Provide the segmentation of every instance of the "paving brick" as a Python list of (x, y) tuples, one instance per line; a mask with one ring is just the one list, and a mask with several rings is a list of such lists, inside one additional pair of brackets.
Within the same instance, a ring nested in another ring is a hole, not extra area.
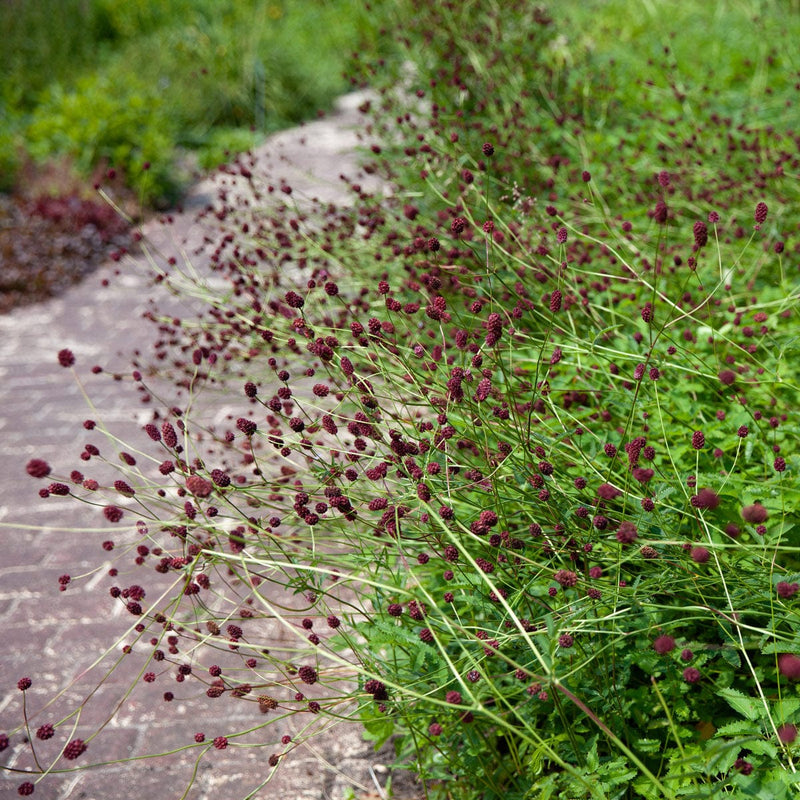
[[(166, 757), (157, 759), (147, 759), (84, 773), (80, 777), (80, 781), (69, 796), (58, 800), (112, 800), (123, 797), (136, 797), (142, 800), (169, 800), (181, 797), (184, 788), (191, 783), (194, 763), (185, 758)], [(201, 800), (201, 789), (196, 784), (186, 796), (185, 800)]]
[[(56, 775), (51, 775), (46, 779), (46, 783), (39, 784), (35, 786), (34, 800), (45, 798), (45, 800), (58, 800), (75, 797), (70, 795), (70, 790), (75, 782), (75, 778), (69, 778)], [(21, 800), (17, 788), (21, 783), (29, 781), (35, 783), (35, 776), (22, 774), (10, 773), (0, 770), (0, 800)]]

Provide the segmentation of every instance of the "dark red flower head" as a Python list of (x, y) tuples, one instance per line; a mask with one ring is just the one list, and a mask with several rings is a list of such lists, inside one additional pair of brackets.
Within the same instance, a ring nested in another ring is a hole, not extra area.
[(691, 667), (687, 667), (683, 672), (683, 677), (685, 681), (691, 684), (696, 683), (700, 680), (701, 674), (698, 669)]
[(31, 459), (26, 466), (26, 471), (29, 476), (36, 478), (42, 478), (46, 477), (50, 474), (51, 469), (48, 463), (41, 459)]
[(36, 734), (37, 738), (41, 740), (47, 740), (53, 737), (55, 733), (55, 729), (52, 724), (46, 723), (41, 726), (37, 729)]
[(663, 655), (669, 653), (676, 647), (676, 643), (673, 637), (666, 635), (658, 636), (653, 643), (653, 648), (659, 655)]
[(764, 522), (768, 519), (768, 512), (766, 508), (759, 503), (757, 503), (743, 507), (741, 511), (742, 518), (747, 522), (754, 524), (760, 524)]
[(597, 496), (604, 500), (611, 500), (623, 494), (620, 490), (608, 483), (603, 483), (597, 488)]
[(71, 760), (75, 760), (86, 751), (88, 747), (82, 739), (74, 739), (65, 747), (64, 754), (64, 758)]
[(667, 221), (668, 215), (668, 209), (666, 204), (663, 200), (659, 200), (656, 205), (652, 213), (653, 219), (659, 224), (663, 224)]
[(702, 248), (707, 244), (708, 238), (708, 233), (706, 224), (701, 221), (694, 222), (693, 231), (695, 246), (698, 248)]
[(795, 595), (800, 588), (800, 586), (797, 582), (789, 583), (785, 581), (781, 581), (777, 583), (776, 588), (778, 596), (783, 599), (788, 599)]
[(716, 509), (720, 504), (720, 498), (714, 491), (708, 488), (702, 488), (691, 499), (691, 505), (696, 508), (705, 509)]
[(462, 696), (459, 692), (455, 690), (447, 691), (446, 698), (447, 702), (454, 705), (458, 705), (462, 703)]
[(298, 675), (303, 682), (310, 685), (315, 683), (317, 680), (317, 672), (313, 667), (307, 666), (302, 666), (298, 671)]
[(108, 521), (113, 522), (119, 522), (122, 518), (123, 514), (122, 510), (115, 506), (106, 506), (103, 510), (104, 515)]
[(623, 521), (620, 525), (616, 533), (616, 540), (623, 544), (630, 544), (638, 537), (637, 528), (631, 521)]
[(778, 740), (785, 744), (791, 744), (796, 740), (798, 732), (797, 727), (790, 723), (785, 723), (777, 728)]
[(68, 349), (64, 348), (58, 352), (57, 358), (60, 365), (65, 368), (69, 368), (75, 364), (75, 357), (72, 351)]
[(800, 680), (800, 657), (793, 654), (785, 653), (778, 656), (778, 667), (780, 673), (791, 680)]
[(457, 235), (464, 231), (467, 225), (466, 220), (460, 217), (455, 217), (451, 223), (451, 232), (456, 235)]
[(577, 583), (577, 574), (571, 571), (563, 569), (556, 571), (553, 577), (555, 581), (561, 585), (565, 589), (575, 586)]
[(204, 498), (209, 496), (213, 490), (213, 484), (208, 480), (197, 475), (191, 475), (186, 480), (186, 489), (197, 497)]
[(256, 432), (257, 428), (257, 424), (252, 420), (244, 418), (238, 418), (236, 424), (238, 429), (243, 433), (248, 436), (252, 436)]

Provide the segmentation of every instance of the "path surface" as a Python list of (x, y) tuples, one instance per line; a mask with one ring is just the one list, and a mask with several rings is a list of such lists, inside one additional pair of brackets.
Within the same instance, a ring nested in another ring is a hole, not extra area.
[[(155, 331), (141, 318), (153, 290), (147, 287), (147, 263), (141, 258), (107, 265), (58, 299), (20, 309), (0, 318), (0, 439), (4, 461), (0, 473), (0, 626), (4, 640), (0, 655), (0, 733), (17, 729), (22, 718), (22, 693), (15, 688), (18, 678), (30, 675), (35, 683), (26, 694), (28, 713), (35, 713), (60, 690), (67, 689), (56, 708), (32, 719), (32, 728), (75, 706), (98, 682), (99, 671), (83, 673), (124, 631), (129, 621), (113, 614), (99, 591), (87, 590), (104, 580), (108, 564), (95, 575), (59, 594), (58, 577), (66, 572), (78, 576), (103, 565), (102, 532), (80, 533), (98, 522), (97, 512), (57, 498), (40, 499), (37, 492), (48, 480), (36, 482), (24, 472), (30, 458), (41, 458), (67, 473), (77, 465), (85, 443), (103, 439), (80, 425), (84, 419), (96, 417), (123, 439), (140, 437), (143, 410), (128, 379), (132, 351), (149, 349)], [(271, 137), (257, 152), (257, 173), (274, 183), (284, 180), (294, 188), (294, 198), (311, 195), (326, 201), (344, 201), (339, 174), (355, 175), (359, 96), (349, 95), (328, 117)], [(369, 744), (364, 744), (356, 728), (340, 726), (312, 741), (312, 748), (300, 746), (282, 762), (273, 780), (255, 796), (288, 800), (341, 800), (354, 788), (356, 798), (377, 792), (369, 767), (383, 784), (387, 774)], [(51, 777), (37, 786), (34, 797), (52, 800), (124, 800), (180, 797), (195, 767), (196, 749), (165, 757), (140, 760)], [(164, 752), (186, 744), (185, 729), (174, 720), (193, 719), (197, 708), (179, 705), (161, 713), (157, 699), (166, 687), (159, 686), (150, 704), (128, 699), (81, 760), (112, 762), (136, 754)], [(211, 750), (200, 766), (187, 800), (237, 800), (262, 782), (270, 748)], [(145, 233), (167, 254), (193, 251), (206, 231), (195, 222), (195, 212), (213, 200), (214, 183), (197, 185), (183, 213), (174, 216), (172, 224), (150, 223)], [(94, 729), (109, 717), (131, 677), (117, 670), (86, 706), (75, 735)], [(214, 736), (252, 724), (252, 713), (237, 712), (234, 702), (213, 710)], [(0, 764), (21, 769), (29, 764), (29, 749), (18, 731), (0, 757)], [(56, 352), (69, 347), (76, 355), (78, 373), (98, 411), (92, 411), (68, 370), (57, 365)], [(26, 777), (1, 770), (0, 798), (18, 797), (16, 788)], [(38, 743), (44, 756), (55, 753), (64, 740), (61, 729), (51, 742)], [(288, 730), (288, 721), (267, 734), (273, 743)], [(92, 375), (93, 364), (102, 365), (105, 374)], [(109, 379), (108, 372), (124, 376), (118, 381)]]

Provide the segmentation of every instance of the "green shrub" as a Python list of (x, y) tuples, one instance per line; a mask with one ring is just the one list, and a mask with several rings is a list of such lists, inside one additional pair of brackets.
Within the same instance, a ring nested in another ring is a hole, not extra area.
[[(15, 127), (7, 126), (0, 129), (0, 192), (9, 192), (14, 185), (20, 164), (20, 159), (23, 149), (22, 138), (19, 131)], [(0, 115), (6, 113), (1, 100), (0, 101)]]
[(91, 4), (81, 0), (38, 0), (32, 3), (25, 0), (5, 0), (0, 6), (0, 29), (3, 35), (3, 58), (0, 62), (0, 98), (9, 104), (9, 111), (28, 111), (38, 103), (39, 94), (54, 81), (67, 81), (84, 70), (97, 59), (99, 43), (88, 34), (91, 28)]
[[(256, 129), (262, 134), (296, 123), (328, 108), (334, 97), (347, 87), (342, 71), (350, 51), (374, 52), (379, 45), (380, 16), (376, 8), (368, 14), (358, 3), (259, 2), (124, 2), (97, 0), (91, 4), (35, 10), (28, 4), (15, 16), (9, 12), (15, 3), (0, 8), (0, 20), (8, 23), (13, 58), (3, 67), (2, 96), (14, 126), (24, 128), (28, 123), (31, 154), (38, 159), (70, 155), (86, 176), (106, 161), (124, 173), (146, 203), (172, 203), (186, 178), (175, 168), (178, 147), (214, 151), (220, 139), (231, 135), (214, 133), (216, 128)], [(36, 37), (24, 39), (28, 25), (35, 27)], [(237, 139), (252, 144), (253, 138), (242, 133)], [(151, 165), (147, 176), (140, 175), (145, 162)]]
[(104, 165), (123, 170), (129, 184), (138, 191), (146, 202), (167, 203), (174, 201), (180, 188), (176, 181), (176, 171), (172, 162), (176, 140), (176, 131), (167, 106), (152, 86), (129, 78), (124, 87), (117, 86), (110, 78), (97, 75), (79, 80), (74, 90), (66, 90), (54, 85), (33, 113), (26, 134), (29, 151), (34, 158), (47, 159), (53, 152), (71, 156), (79, 170), (88, 175), (96, 165)]

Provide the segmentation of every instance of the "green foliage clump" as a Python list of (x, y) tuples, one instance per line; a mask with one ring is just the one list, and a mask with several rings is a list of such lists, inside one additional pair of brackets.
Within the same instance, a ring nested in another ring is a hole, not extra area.
[[(244, 133), (254, 130), (261, 135), (300, 122), (329, 107), (334, 97), (347, 87), (342, 72), (351, 51), (374, 52), (380, 45), (378, 7), (369, 15), (356, 2), (320, 3), (249, 0), (245, 2), (118, 2), (114, 0), (97, 0), (44, 10), (37, 4), (4, 4), (0, 9), (4, 30), (8, 24), (11, 58), (3, 67), (3, 99), (16, 126), (31, 140), (30, 154), (38, 159), (70, 155), (85, 175), (106, 161), (122, 172), (147, 203), (172, 203), (188, 177), (179, 168), (182, 150), (195, 150), (202, 164), (211, 164), (220, 152), (219, 141), (227, 138), (228, 146), (254, 142)], [(149, 175), (141, 177), (142, 163), (150, 162)], [(26, 39), (30, 25), (35, 26), (36, 36)], [(222, 129), (240, 129), (242, 134), (222, 133)]]
[(122, 91), (116, 90), (112, 79), (96, 75), (79, 80), (74, 90), (65, 90), (58, 86), (53, 87), (31, 115), (27, 131), (28, 150), (31, 156), (44, 160), (55, 152), (71, 157), (79, 171), (88, 175), (98, 165), (119, 165), (124, 169), (129, 184), (150, 202), (168, 204), (177, 198), (180, 186), (175, 165), (163, 155), (174, 153), (177, 131), (171, 119), (167, 104), (150, 90), (148, 84), (130, 80)]

